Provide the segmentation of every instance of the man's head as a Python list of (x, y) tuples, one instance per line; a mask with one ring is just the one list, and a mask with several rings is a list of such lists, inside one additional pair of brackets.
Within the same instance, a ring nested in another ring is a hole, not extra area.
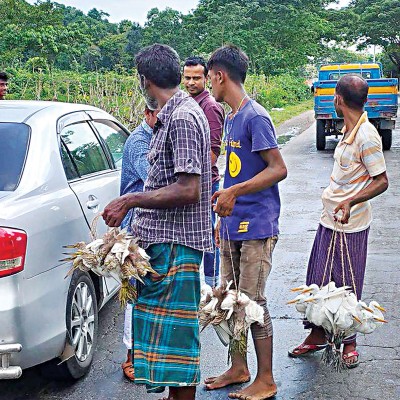
[(4, 72), (0, 72), (0, 100), (4, 99), (7, 93), (8, 85), (8, 77), (6, 73)]
[(205, 90), (207, 78), (208, 71), (205, 60), (201, 57), (190, 57), (185, 60), (183, 71), (183, 83), (186, 89), (191, 96), (197, 96)]
[(157, 119), (157, 115), (159, 112), (160, 111), (159, 108), (158, 108), (154, 110), (150, 109), (146, 104), (144, 112), (146, 124), (147, 123), (153, 130)]
[(213, 94), (217, 101), (223, 101), (225, 93), (226, 85), (230, 83), (241, 86), (245, 81), (249, 64), (248, 56), (239, 48), (233, 45), (227, 45), (214, 51), (209, 60), (207, 65), (208, 71), (209, 69), (208, 75), (210, 79), (213, 90)]
[(340, 117), (343, 117), (343, 109), (345, 108), (356, 111), (362, 111), (367, 100), (368, 90), (368, 85), (365, 79), (364, 79), (358, 75), (352, 74), (346, 74), (339, 79), (336, 86), (335, 92), (334, 103), (337, 115)]

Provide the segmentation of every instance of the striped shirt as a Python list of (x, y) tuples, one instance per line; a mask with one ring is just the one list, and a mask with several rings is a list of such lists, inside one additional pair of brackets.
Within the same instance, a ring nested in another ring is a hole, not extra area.
[(178, 91), (164, 106), (159, 113), (151, 142), (148, 157), (150, 167), (143, 191), (153, 191), (170, 185), (176, 182), (179, 173), (197, 174), (201, 176), (201, 198), (198, 203), (180, 207), (160, 209), (147, 209), (137, 208), (132, 230), (139, 238), (143, 247), (158, 243), (178, 243), (202, 251), (212, 251), (211, 228), (211, 171), (209, 126), (204, 113), (194, 99), (190, 97), (182, 91)]
[[(376, 129), (368, 120), (366, 111), (361, 117), (354, 129), (347, 137), (343, 136), (336, 148), (334, 154), (334, 164), (329, 186), (324, 191), (322, 195), (323, 209), (320, 222), (324, 226), (333, 230), (335, 223), (333, 216), (333, 212), (339, 203), (355, 195), (365, 188), (372, 182), (372, 178), (386, 171), (386, 167), (382, 149), (382, 145), (380, 137)], [(362, 231), (368, 228), (372, 219), (371, 206), (368, 200), (352, 207), (348, 224), (343, 225), (344, 231), (349, 233)], [(345, 126), (342, 133), (346, 132)]]

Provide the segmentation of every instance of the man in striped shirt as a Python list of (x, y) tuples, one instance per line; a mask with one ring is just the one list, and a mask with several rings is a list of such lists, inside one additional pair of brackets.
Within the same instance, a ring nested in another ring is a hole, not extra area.
[[(334, 99), (335, 108), (338, 116), (344, 118), (343, 136), (335, 149), (333, 169), (329, 185), (322, 194), (323, 210), (310, 258), (307, 273), (307, 284), (324, 285), (333, 280), (337, 286), (349, 285), (360, 300), (362, 292), (366, 262), (368, 233), (372, 218), (369, 200), (384, 192), (389, 187), (381, 140), (376, 129), (368, 120), (364, 107), (367, 100), (368, 84), (362, 77), (348, 73), (338, 81)], [(293, 357), (298, 357), (314, 351), (323, 349), (326, 341), (323, 329), (305, 323), (305, 328), (312, 328), (311, 333), (302, 344), (288, 353)], [(343, 360), (348, 368), (355, 368), (359, 363), (359, 355), (356, 349), (356, 335), (345, 339), (344, 343)], [(332, 242), (332, 234), (343, 235), (348, 248), (343, 257), (339, 237), (328, 260), (329, 247)], [(333, 257), (332, 273), (325, 273), (326, 265), (331, 262)]]

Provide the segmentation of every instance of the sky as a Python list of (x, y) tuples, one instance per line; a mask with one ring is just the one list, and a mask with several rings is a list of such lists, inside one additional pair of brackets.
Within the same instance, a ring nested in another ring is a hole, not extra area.
[[(103, 11), (111, 15), (107, 19), (111, 22), (119, 22), (122, 20), (127, 19), (131, 21), (138, 22), (143, 25), (146, 20), (147, 13), (153, 8), (156, 7), (163, 11), (167, 6), (186, 14), (192, 9), (196, 8), (198, 4), (198, 0), (110, 0), (52, 0), (55, 2), (76, 8), (82, 11), (86, 14), (90, 10), (94, 8)], [(27, 0), (29, 3), (34, 4), (37, 0)]]
[[(111, 15), (107, 19), (111, 22), (115, 23), (125, 19), (140, 23), (142, 26), (146, 20), (147, 13), (153, 8), (156, 7), (163, 11), (167, 6), (185, 14), (197, 7), (199, 0), (110, 0), (52, 0), (67, 6), (72, 6), (83, 11), (86, 15), (89, 10), (95, 8), (103, 11)], [(350, 0), (339, 0), (340, 7), (348, 4)], [(34, 4), (37, 0), (27, 0), (29, 3)]]

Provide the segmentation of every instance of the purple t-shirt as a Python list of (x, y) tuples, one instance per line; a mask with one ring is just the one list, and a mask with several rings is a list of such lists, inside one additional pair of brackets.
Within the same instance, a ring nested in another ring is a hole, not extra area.
[[(255, 101), (250, 100), (243, 107), (231, 120), (228, 115), (225, 121), (225, 141), (227, 152), (227, 163), (224, 181), (224, 188), (228, 188), (236, 184), (249, 180), (267, 167), (267, 165), (259, 153), (259, 151), (277, 148), (275, 129), (267, 111)], [(280, 211), (280, 199), (278, 185), (273, 186), (256, 193), (240, 196), (237, 199), (231, 216), (225, 218), (222, 222), (221, 234), (224, 239), (228, 239), (226, 230), (228, 226), (229, 240), (245, 240), (262, 239), (278, 235), (279, 231), (278, 222)]]

